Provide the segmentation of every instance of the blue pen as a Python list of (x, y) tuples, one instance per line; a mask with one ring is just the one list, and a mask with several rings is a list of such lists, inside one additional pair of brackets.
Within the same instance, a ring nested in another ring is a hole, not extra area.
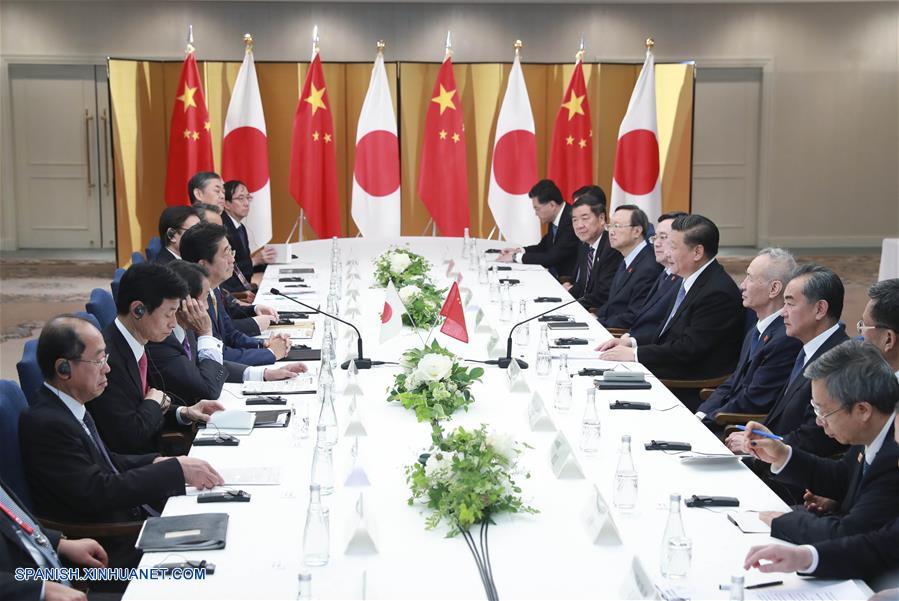
[[(757, 430), (749, 430), (750, 433), (760, 436), (779, 441), (783, 441), (783, 437), (778, 435), (772, 434), (768, 432)], [(736, 428), (742, 431), (746, 431), (746, 426), (742, 425), (737, 425)]]

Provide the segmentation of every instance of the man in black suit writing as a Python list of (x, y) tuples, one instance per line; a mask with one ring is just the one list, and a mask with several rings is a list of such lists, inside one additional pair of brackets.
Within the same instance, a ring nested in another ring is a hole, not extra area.
[(541, 180), (535, 184), (529, 193), (534, 211), (541, 223), (548, 226), (548, 231), (538, 244), (522, 248), (507, 248), (495, 259), (500, 262), (518, 262), (526, 264), (539, 264), (547, 268), (551, 274), (557, 277), (573, 275), (576, 269), (577, 254), (579, 242), (574, 232), (571, 220), (571, 208), (565, 201), (559, 188), (550, 180)]
[(813, 543), (876, 530), (899, 515), (899, 469), (899, 447), (894, 438), (895, 407), (899, 392), (899, 383), (878, 349), (866, 343), (852, 340), (833, 348), (807, 367), (804, 372), (811, 381), (813, 399), (811, 403), (818, 424), (828, 436), (853, 447), (840, 459), (823, 458), (775, 439), (761, 436), (758, 432), (770, 431), (754, 421), (747, 424), (748, 451), (756, 458), (768, 464), (775, 479), (806, 488), (816, 495), (836, 501), (826, 514), (799, 506), (789, 513), (761, 512), (759, 518), (771, 526), (772, 536), (798, 544)]
[(174, 260), (180, 259), (179, 241), (183, 233), (201, 221), (197, 209), (190, 206), (179, 205), (168, 207), (163, 210), (160, 216), (158, 227), (159, 237), (163, 244), (163, 248), (154, 260), (155, 263), (166, 264)]
[[(221, 477), (206, 461), (188, 457), (164, 457), (157, 454), (121, 454), (107, 448), (86, 406), (104, 392), (110, 372), (106, 342), (100, 332), (87, 320), (74, 316), (60, 316), (45, 324), (38, 341), (37, 360), (46, 383), (38, 392), (35, 402), (21, 414), (19, 423), (20, 445), (26, 474), (37, 515), (57, 521), (75, 523), (126, 522), (157, 515), (164, 501), (171, 496), (184, 494), (186, 485), (207, 489), (224, 483)], [(108, 552), (111, 566), (135, 565), (140, 555), (135, 553), (132, 540), (113, 539), (100, 541)]]
[(669, 252), (671, 256), (673, 272), (682, 277), (683, 281), (667, 312), (666, 320), (654, 335), (615, 341), (614, 346), (602, 352), (600, 358), (613, 361), (639, 361), (660, 378), (703, 379), (731, 373), (736, 364), (743, 335), (744, 313), (738, 288), (732, 279), (715, 259), (718, 250), (719, 230), (712, 221), (700, 215), (686, 215), (674, 220), (669, 238)]
[(600, 188), (601, 197), (590, 193), (585, 193), (579, 196), (572, 206), (572, 222), (575, 233), (580, 241), (576, 271), (573, 280), (562, 284), (573, 297), (582, 299), (587, 296), (605, 302), (608, 296), (612, 280), (622, 259), (621, 254), (609, 246), (609, 236), (605, 233), (606, 219), (605, 213), (606, 207), (605, 196)]

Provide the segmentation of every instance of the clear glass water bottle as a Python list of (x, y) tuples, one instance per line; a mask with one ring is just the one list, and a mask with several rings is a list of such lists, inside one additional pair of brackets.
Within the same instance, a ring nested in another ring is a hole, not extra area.
[(744, 577), (741, 575), (735, 575), (731, 577), (731, 582), (729, 590), (729, 601), (744, 601)]
[(558, 411), (566, 411), (570, 410), (572, 403), (572, 379), (568, 371), (568, 356), (566, 352), (561, 354), (555, 382), (554, 408)]
[(662, 538), (661, 559), (660, 565), (662, 577), (672, 579), (683, 578), (687, 576), (690, 567), (692, 550), (691, 543), (685, 532), (681, 510), (681, 495), (674, 493), (670, 495), (669, 512), (665, 530)]
[(325, 426), (317, 426), (317, 438), (314, 450), (311, 475), (311, 483), (319, 487), (321, 495), (329, 495), (333, 492), (334, 488), (333, 451), (331, 446), (324, 443), (325, 431)]
[(311, 574), (307, 573), (300, 573), (298, 576), (298, 588), (297, 601), (308, 601), (312, 599), (311, 586)]
[(478, 283), (481, 285), (485, 285), (489, 283), (488, 276), (488, 265), (486, 256), (482, 254), (478, 258)]
[(488, 272), (488, 290), (490, 303), (499, 303), (501, 299), (501, 294), (500, 289), (499, 278), (496, 271), (492, 270)]
[[(530, 334), (532, 322), (527, 322), (517, 327), (515, 331), (515, 344), (522, 346), (527, 346), (530, 342)], [(524, 321), (527, 317), (527, 300), (520, 300), (518, 314), (516, 317), (516, 321)]]
[(535, 371), (538, 376), (549, 376), (551, 369), (551, 363), (552, 359), (549, 347), (549, 332), (546, 324), (542, 324), (540, 328), (540, 337), (536, 354)]
[(304, 563), (308, 566), (323, 566), (328, 564), (329, 560), (330, 535), (328, 510), (322, 504), (320, 487), (316, 484), (310, 484), (310, 499), (305, 523), (303, 539), (303, 555)]
[(598, 452), (601, 432), (601, 426), (600, 419), (596, 404), (596, 389), (592, 385), (587, 391), (585, 409), (582, 421), (581, 450), (586, 453), (591, 454)]
[(324, 428), (324, 437), (319, 439), (318, 444), (322, 444), (329, 447), (336, 445), (338, 438), (338, 426), (336, 412), (334, 402), (334, 387), (333, 382), (324, 382), (320, 389), (320, 397), (321, 403), (317, 426), (319, 428)]
[(462, 258), (467, 259), (470, 255), (470, 237), (469, 228), (464, 228), (463, 239)]
[(616, 508), (623, 511), (629, 511), (635, 509), (638, 496), (638, 475), (633, 460), (631, 449), (631, 435), (622, 435), (618, 463), (615, 476), (615, 485), (613, 501)]
[(304, 395), (297, 395), (296, 399), (291, 409), (291, 437), (295, 448), (301, 446), (303, 441), (308, 439), (310, 431), (309, 426), (309, 411), (308, 402)]
[[(321, 395), (324, 386), (327, 385), (333, 389), (335, 381), (330, 361), (326, 361), (322, 360), (320, 364), (318, 376), (318, 382), (317, 389), (319, 394)], [(323, 358), (324, 356), (324, 348), (323, 350)]]
[(500, 293), (500, 317), (501, 321), (512, 321), (513, 315), (513, 304), (509, 282), (505, 282), (501, 284)]

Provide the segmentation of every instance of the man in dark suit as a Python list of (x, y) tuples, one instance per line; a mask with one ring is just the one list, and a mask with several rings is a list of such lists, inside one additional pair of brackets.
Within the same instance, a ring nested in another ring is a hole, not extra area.
[(579, 195), (572, 207), (572, 222), (575, 233), (581, 242), (579, 247), (576, 273), (572, 281), (562, 284), (574, 298), (590, 296), (603, 302), (607, 299), (612, 280), (622, 259), (621, 253), (610, 247), (608, 237), (605, 231), (606, 220), (605, 215), (605, 194), (599, 197), (589, 193)]
[(255, 287), (251, 282), (253, 272), (265, 272), (266, 265), (276, 260), (276, 252), (274, 248), (266, 245), (254, 254), (250, 244), (249, 234), (244, 222), (250, 211), (250, 205), (253, 197), (244, 182), (237, 180), (230, 180), (224, 184), (225, 205), (223, 219), (223, 224), (226, 229), (229, 242), (235, 251), (235, 267), (234, 274), (221, 285), (223, 289), (233, 292), (255, 291)]
[(899, 515), (899, 474), (899, 447), (894, 438), (895, 407), (899, 392), (899, 383), (878, 349), (864, 342), (852, 340), (833, 348), (807, 367), (805, 373), (811, 381), (813, 399), (811, 403), (817, 422), (827, 435), (846, 445), (855, 445), (839, 460), (823, 458), (775, 439), (761, 436), (758, 432), (771, 432), (756, 421), (747, 423), (748, 450), (754, 457), (768, 464), (775, 479), (806, 488), (814, 494), (835, 501), (832, 513), (823, 515), (800, 506), (788, 513), (761, 512), (760, 519), (771, 526), (771, 535), (797, 544), (812, 543), (875, 530)]
[(571, 208), (565, 201), (559, 188), (550, 180), (541, 180), (534, 185), (529, 194), (535, 212), (541, 223), (548, 226), (548, 230), (538, 244), (522, 248), (507, 248), (495, 259), (500, 262), (518, 262), (526, 264), (539, 264), (547, 268), (554, 277), (572, 276), (576, 269), (577, 254), (579, 242), (574, 232), (571, 221)]
[[(764, 425), (776, 434), (784, 436), (786, 443), (822, 457), (828, 457), (845, 450), (845, 446), (827, 435), (817, 423), (810, 402), (812, 398), (811, 381), (803, 375), (804, 368), (832, 348), (849, 339), (839, 321), (843, 306), (844, 288), (839, 277), (830, 269), (814, 264), (807, 264), (797, 267), (785, 289), (783, 315), (786, 335), (800, 340), (803, 346), (796, 358), (786, 384), (764, 420)], [(746, 434), (741, 431), (730, 435), (726, 441), (727, 447), (736, 452), (748, 453)], [(795, 500), (797, 490), (790, 497), (776, 488), (779, 494)]]
[(784, 287), (797, 266), (790, 252), (777, 248), (765, 248), (757, 255), (746, 269), (746, 275), (740, 286), (744, 307), (755, 312), (758, 320), (746, 335), (737, 366), (731, 377), (700, 405), (696, 414), (711, 430), (721, 431), (713, 419), (718, 412), (767, 414), (786, 383), (801, 345), (798, 339), (787, 336), (782, 315)]
[(232, 276), (234, 265), (234, 252), (228, 241), (224, 227), (206, 223), (191, 228), (182, 238), (180, 246), (184, 260), (201, 265), (208, 271), (211, 290), (209, 313), (212, 321), (213, 335), (224, 343), (223, 355), (225, 360), (252, 365), (268, 365), (285, 357), (291, 347), (288, 335), (274, 334), (267, 340), (261, 340), (250, 337), (235, 328), (230, 316), (224, 306), (220, 284)]
[(62, 533), (54, 530), (41, 528), (38, 521), (5, 483), (0, 480), (0, 504), (3, 508), (0, 512), (0, 598), (9, 599), (56, 601), (86, 600), (86, 595), (70, 587), (69, 581), (16, 580), (15, 575), (16, 568), (50, 569), (63, 567), (63, 559), (68, 564), (86, 567), (108, 567), (108, 558), (106, 552), (98, 542), (92, 539), (67, 539), (62, 537)]
[(109, 357), (110, 374), (108, 387), (91, 403), (89, 409), (105, 442), (112, 450), (122, 453), (149, 453), (158, 451), (160, 436), (164, 428), (185, 428), (198, 421), (207, 421), (213, 412), (225, 409), (218, 401), (204, 400), (189, 406), (172, 402), (165, 390), (167, 382), (161, 382), (163, 390), (150, 387), (149, 372), (158, 372), (158, 367), (151, 360), (144, 347), (149, 341), (160, 342), (169, 336), (177, 322), (176, 316), (187, 293), (186, 284), (165, 266), (153, 264), (132, 265), (122, 278), (117, 299), (117, 318), (103, 330)]
[(154, 386), (163, 386), (167, 383), (166, 390), (189, 405), (204, 399), (218, 399), (225, 381), (237, 383), (256, 380), (280, 380), (292, 378), (308, 369), (301, 363), (285, 364), (281, 367), (249, 366), (224, 360), (222, 354), (222, 343), (212, 335), (212, 324), (207, 305), (210, 289), (207, 270), (198, 264), (175, 260), (167, 266), (186, 283), (190, 294), (177, 314), (178, 323), (168, 337), (161, 342), (150, 342), (147, 346), (148, 355), (158, 369), (150, 372), (150, 383)]
[(219, 215), (224, 211), (225, 203), (223, 182), (221, 176), (214, 172), (198, 172), (190, 178), (187, 187), (187, 193), (189, 202), (193, 205), (204, 205), (214, 207)]
[[(20, 415), (19, 428), (21, 452), (36, 514), (44, 518), (73, 523), (119, 522), (139, 520), (158, 514), (159, 508), (169, 496), (185, 494), (185, 484), (206, 489), (223, 483), (221, 476), (205, 461), (187, 457), (163, 457), (157, 454), (121, 454), (108, 449), (85, 405), (104, 393), (110, 372), (106, 343), (100, 332), (86, 319), (68, 315), (55, 318), (44, 326), (38, 341), (37, 360), (46, 384), (38, 391), (35, 401)], [(139, 554), (135, 555), (132, 540), (100, 540), (109, 555), (110, 565), (135, 565)]]
[(179, 205), (165, 208), (161, 213), (158, 226), (159, 237), (163, 244), (163, 248), (154, 260), (155, 263), (166, 264), (174, 260), (180, 259), (179, 241), (183, 233), (201, 221), (197, 211), (194, 207)]
[(667, 313), (666, 320), (657, 332), (650, 336), (615, 341), (615, 346), (601, 353), (600, 358), (615, 361), (639, 361), (660, 378), (703, 379), (731, 373), (736, 363), (743, 335), (744, 313), (738, 288), (732, 279), (715, 259), (718, 250), (719, 230), (712, 221), (700, 215), (685, 215), (674, 220), (668, 242), (673, 272), (684, 279)]
[(622, 205), (615, 210), (607, 227), (611, 247), (619, 252), (623, 259), (618, 265), (611, 282), (607, 300), (605, 302), (595, 293), (588, 295), (582, 303), (588, 309), (595, 310), (598, 320), (606, 326), (628, 328), (631, 324), (631, 319), (624, 316), (631, 315), (644, 303), (653, 284), (662, 268), (655, 260), (653, 248), (648, 244), (645, 238), (649, 223), (646, 214), (634, 205)]
[[(629, 309), (615, 318), (618, 320), (632, 323), (626, 336), (634, 337), (639, 335), (650, 336), (658, 330), (667, 316), (667, 310), (676, 293), (682, 279), (671, 271), (669, 262), (668, 239), (674, 219), (687, 213), (678, 211), (663, 214), (659, 217), (655, 232), (648, 240), (652, 246), (656, 262), (664, 268), (658, 275), (648, 293), (645, 301), (636, 311)], [(614, 345), (613, 341), (608, 341), (596, 349), (602, 351)]]
[(882, 351), (888, 362), (899, 377), (899, 277), (878, 282), (871, 286), (868, 292), (869, 300), (857, 325), (859, 334), (868, 342), (876, 346)]

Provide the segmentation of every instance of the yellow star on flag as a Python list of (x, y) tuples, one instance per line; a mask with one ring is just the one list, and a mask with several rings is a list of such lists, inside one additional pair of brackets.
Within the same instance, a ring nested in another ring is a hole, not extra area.
[(318, 141), (320, 136), (318, 131), (314, 131), (312, 136), (314, 141)]
[(320, 90), (317, 89), (314, 84), (311, 84), (312, 91), (311, 91), (309, 96), (304, 100), (312, 106), (312, 114), (314, 115), (319, 108), (326, 110), (328, 110), (323, 100), (323, 96), (325, 92), (326, 88), (324, 87)]
[(327, 133), (324, 134), (324, 139), (325, 143), (328, 143), (332, 141), (332, 139), (331, 134)]
[(440, 86), (440, 94), (436, 97), (432, 98), (431, 101), (437, 103), (440, 107), (440, 115), (442, 115), (447, 108), (456, 109), (455, 105), (452, 98), (456, 91), (455, 89), (447, 91), (441, 83)]
[(561, 104), (562, 108), (568, 109), (568, 120), (570, 121), (575, 114), (584, 115), (582, 104), (586, 96), (577, 96), (572, 89), (568, 102)]
[(452, 140), (457, 143), (460, 141), (460, 137), (458, 133), (454, 133), (452, 137)]
[(581, 149), (585, 148), (587, 143), (586, 144), (586, 140), (582, 138), (579, 142), (578, 144)]
[(176, 99), (182, 101), (183, 105), (184, 112), (188, 111), (188, 108), (192, 107), (196, 108), (197, 105), (194, 99), (194, 96), (198, 88), (191, 88), (185, 84), (184, 93)]
[(198, 140), (199, 138), (199, 133), (198, 131), (194, 131), (193, 133), (192, 131), (192, 136), (193, 140)]
[(190, 129), (185, 129), (183, 133), (185, 139), (190, 139), (191, 135), (191, 133)]
[(438, 132), (441, 140), (445, 140), (447, 138), (447, 134), (446, 130), (440, 130), (442, 131)]
[(574, 139), (573, 137), (569, 135), (566, 139), (566, 144), (569, 145), (573, 145)]
[(208, 121), (207, 120), (204, 124), (204, 129), (208, 131), (212, 130), (211, 129), (211, 123)]

